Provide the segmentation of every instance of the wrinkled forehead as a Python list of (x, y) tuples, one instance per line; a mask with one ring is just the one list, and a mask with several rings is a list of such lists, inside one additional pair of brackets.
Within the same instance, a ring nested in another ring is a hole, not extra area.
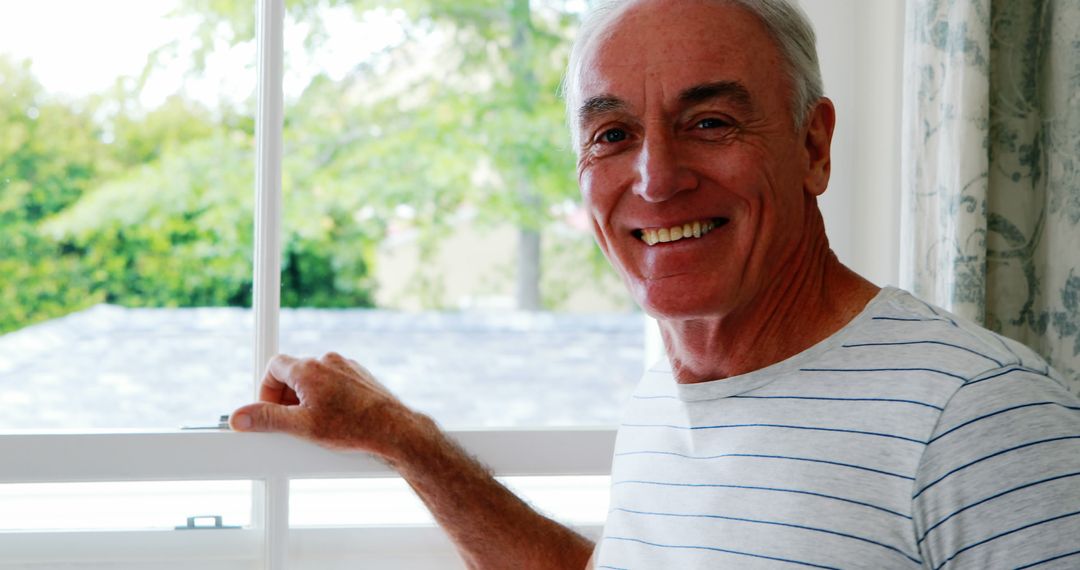
[(679, 1), (650, 1), (632, 2), (607, 16), (580, 47), (580, 54), (566, 95), (572, 128), (577, 128), (576, 113), (584, 101), (599, 96), (610, 96), (630, 101), (641, 98), (647, 85), (654, 86), (672, 94), (699, 84), (721, 81), (736, 82), (766, 90), (780, 85), (771, 85), (784, 79), (781, 56), (764, 25), (752, 14), (738, 5), (715, 0)]

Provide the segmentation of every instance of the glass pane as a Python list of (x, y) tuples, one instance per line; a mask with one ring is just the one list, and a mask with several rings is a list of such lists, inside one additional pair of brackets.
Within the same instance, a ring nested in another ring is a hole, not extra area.
[[(290, 524), (295, 527), (434, 525), (434, 520), (423, 504), (407, 484), (401, 478), (375, 478), (371, 479), (309, 479), (292, 481), (290, 489)], [(540, 477), (503, 477), (498, 480), (543, 513), (565, 524), (576, 525), (602, 525), (607, 516), (610, 476), (544, 476)]]
[[(250, 398), (253, 324), (250, 314), (253, 163), (254, 45), (249, 39), (255, 8), (244, 1), (226, 16), (195, 11), (203, 3), (191, 0), (0, 0), (0, 211), (0, 406), (0, 429), (178, 427), (185, 424), (208, 424)], [(232, 36), (224, 22), (245, 32)]]
[(594, 244), (576, 187), (574, 160), (557, 91), (572, 35), (584, 4), (554, 0), (495, 3), (472, 0), (453, 4), (421, 3), (398, 9), (378, 8), (367, 2), (293, 2), (286, 31), (286, 84), (283, 301), (281, 351), (298, 356), (317, 356), (332, 350), (360, 361), (408, 403), (432, 415), (445, 426), (615, 425), (625, 397), (643, 368), (645, 322)]
[[(197, 562), (197, 570), (262, 570), (264, 566), (261, 561), (209, 560), (194, 556), (189, 556), (187, 560), (178, 561), (170, 560), (140, 560), (132, 562), (120, 562), (113, 560), (101, 562), (73, 561), (66, 559), (61, 563), (50, 562), (39, 564), (20, 563), (6, 564), (0, 563), (0, 570), (191, 570), (193, 566), (193, 560)], [(402, 568), (391, 567), (395, 570), (406, 570)], [(318, 570), (334, 570), (327, 568), (318, 568)]]
[(200, 482), (138, 482), (110, 483), (8, 484), (0, 485), (0, 532), (21, 531), (58, 531), (174, 529), (188, 525), (188, 517), (200, 517), (192, 522), (199, 526), (215, 526), (218, 522), (212, 517), (220, 517), (221, 526), (242, 528), (251, 525), (252, 487), (251, 481), (204, 481)]
[(373, 478), (369, 479), (314, 479), (294, 480), (290, 482), (289, 522), (291, 527), (378, 526), (409, 525), (435, 525), (434, 518), (404, 480), (399, 478)]

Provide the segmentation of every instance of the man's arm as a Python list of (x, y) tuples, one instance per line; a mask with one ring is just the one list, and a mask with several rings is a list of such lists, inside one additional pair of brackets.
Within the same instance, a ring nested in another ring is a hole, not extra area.
[(493, 478), (490, 472), (442, 432), (433, 420), (406, 407), (360, 365), (331, 352), (320, 359), (297, 359), (282, 355), (272, 359), (260, 390), (260, 402), (239, 408), (231, 417), (232, 428), (238, 431), (269, 431), (289, 433), (333, 449), (366, 451), (383, 459), (409, 483), (453, 541), (469, 568), (572, 569), (591, 568), (592, 543), (568, 528), (537, 513)]

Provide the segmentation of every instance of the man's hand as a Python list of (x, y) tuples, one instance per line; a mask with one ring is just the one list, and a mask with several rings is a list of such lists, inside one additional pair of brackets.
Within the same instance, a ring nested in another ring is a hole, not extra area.
[(367, 451), (387, 458), (400, 448), (407, 430), (418, 427), (418, 415), (408, 408), (358, 363), (332, 352), (318, 359), (308, 358), (300, 359), (285, 355), (276, 356), (270, 362), (260, 389), (260, 401), (237, 409), (232, 415), (230, 422), (233, 430), (256, 432), (283, 432), (304, 438), (333, 449)]
[(469, 569), (519, 569), (584, 568), (593, 544), (579, 535), (534, 511), (493, 478), (489, 471), (444, 434), (433, 420), (408, 408), (357, 363), (332, 352), (318, 359), (302, 359), (281, 355), (271, 360), (260, 390), (260, 401), (237, 409), (231, 417), (231, 427), (237, 431), (269, 431), (289, 433), (334, 449), (361, 450), (381, 456), (408, 482), (456, 544)]

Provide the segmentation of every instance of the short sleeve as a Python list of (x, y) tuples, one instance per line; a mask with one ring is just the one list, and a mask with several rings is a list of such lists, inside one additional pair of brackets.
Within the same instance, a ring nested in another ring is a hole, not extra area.
[(1080, 568), (1080, 401), (1049, 375), (1019, 366), (1010, 366), (984, 373), (961, 386), (945, 407), (923, 454), (913, 490), (913, 513), (916, 536), (926, 569)]

